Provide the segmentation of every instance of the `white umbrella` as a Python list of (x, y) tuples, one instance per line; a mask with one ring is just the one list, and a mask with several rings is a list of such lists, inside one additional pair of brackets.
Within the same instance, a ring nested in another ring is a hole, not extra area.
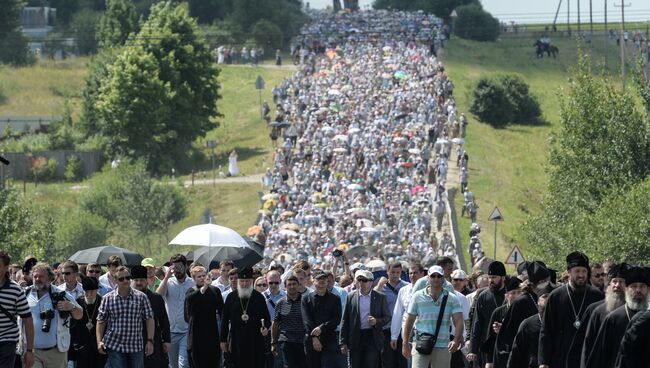
[(357, 128), (352, 128), (348, 130), (348, 133), (351, 134), (355, 134), (361, 131), (361, 129)]
[(452, 141), (453, 143), (461, 145), (465, 143), (465, 140), (462, 138), (453, 138)]
[(444, 138), (440, 138), (438, 139), (437, 139), (435, 143), (438, 144), (448, 144), (449, 142), (450, 141)]
[(379, 271), (383, 271), (387, 269), (386, 263), (383, 261), (379, 259), (374, 259), (369, 261), (365, 264), (365, 265), (368, 270), (372, 272)]
[(324, 132), (326, 132), (333, 131), (334, 129), (330, 126), (325, 126), (320, 129)]
[(335, 148), (333, 151), (336, 153), (346, 153), (347, 151), (347, 149), (340, 147), (339, 148)]
[(361, 232), (372, 233), (376, 233), (380, 231), (373, 227), (364, 227), (360, 229)]
[(340, 134), (335, 136), (332, 138), (335, 140), (343, 141), (347, 141), (348, 140), (348, 136), (346, 135)]
[(328, 92), (328, 94), (333, 96), (337, 96), (341, 95), (341, 92), (339, 90), (335, 89), (330, 89)]
[(173, 238), (169, 245), (190, 246), (223, 247), (250, 247), (244, 238), (232, 229), (222, 226), (214, 224), (203, 224), (186, 228)]
[(364, 187), (362, 185), (358, 184), (351, 184), (347, 186), (347, 189), (350, 190), (359, 191), (364, 189)]
[(370, 227), (372, 226), (372, 222), (370, 220), (366, 219), (359, 219), (357, 220), (356, 221), (355, 226), (360, 227)]
[(298, 236), (298, 233), (294, 231), (286, 229), (284, 229), (279, 231), (279, 234), (290, 237), (294, 237)]
[(407, 151), (412, 154), (417, 154), (421, 153), (420, 149), (416, 148), (412, 148)]

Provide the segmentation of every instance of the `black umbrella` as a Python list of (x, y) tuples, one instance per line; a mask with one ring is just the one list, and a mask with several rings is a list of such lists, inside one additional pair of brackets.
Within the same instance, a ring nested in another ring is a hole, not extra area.
[(220, 261), (225, 260), (232, 260), (236, 268), (251, 267), (253, 266), (263, 259), (263, 256), (254, 249), (249, 247), (225, 247), (203, 247), (199, 248), (194, 251), (194, 262), (199, 263), (211, 269), (217, 267)]
[(94, 263), (105, 264), (108, 262), (108, 258), (112, 256), (116, 256), (120, 257), (124, 265), (131, 266), (140, 265), (144, 257), (139, 254), (126, 249), (113, 246), (100, 246), (97, 247), (81, 250), (72, 255), (69, 259), (79, 264), (85, 264)]

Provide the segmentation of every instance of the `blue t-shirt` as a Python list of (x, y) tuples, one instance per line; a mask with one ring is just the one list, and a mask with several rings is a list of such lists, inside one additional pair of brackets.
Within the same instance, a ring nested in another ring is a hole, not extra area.
[(445, 307), (435, 348), (447, 348), (450, 336), (450, 327), (452, 319), (452, 315), (458, 313), (462, 314), (462, 309), (456, 295), (443, 289), (443, 292), (435, 303), (432, 298), (428, 293), (426, 288), (421, 290), (414, 292), (410, 301), (407, 313), (416, 317), (415, 326), (418, 332), (431, 334), (435, 334), (436, 324), (444, 295), (448, 295), (447, 303)]

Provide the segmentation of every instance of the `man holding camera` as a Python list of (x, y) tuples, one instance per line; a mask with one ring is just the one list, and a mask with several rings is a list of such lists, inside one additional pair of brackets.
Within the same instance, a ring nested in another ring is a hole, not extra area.
[(70, 346), (70, 318), (77, 320), (81, 319), (83, 311), (79, 305), (69, 293), (62, 291), (51, 285), (55, 275), (51, 267), (44, 263), (37, 263), (32, 269), (33, 286), (26, 290), (27, 301), (30, 308), (35, 332), (34, 343), (34, 366), (41, 368), (65, 368), (67, 364), (67, 353)]

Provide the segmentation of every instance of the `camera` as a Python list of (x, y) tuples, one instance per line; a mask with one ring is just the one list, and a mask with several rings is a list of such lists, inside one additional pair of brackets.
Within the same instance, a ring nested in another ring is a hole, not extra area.
[(341, 257), (343, 255), (343, 251), (340, 249), (335, 249), (332, 253), (333, 256), (339, 258), (337, 257)]
[[(54, 305), (55, 309), (58, 302), (64, 301), (68, 301), (67, 300), (65, 296), (65, 291), (53, 291), (50, 293), (50, 297), (52, 301), (53, 307)], [(67, 319), (70, 315), (70, 311), (58, 311), (59, 315), (63, 320)]]
[(48, 310), (42, 311), (40, 313), (40, 319), (42, 320), (42, 324), (41, 329), (43, 332), (48, 333), (50, 330), (51, 324), (51, 320), (55, 317), (54, 312), (53, 310), (49, 309)]

